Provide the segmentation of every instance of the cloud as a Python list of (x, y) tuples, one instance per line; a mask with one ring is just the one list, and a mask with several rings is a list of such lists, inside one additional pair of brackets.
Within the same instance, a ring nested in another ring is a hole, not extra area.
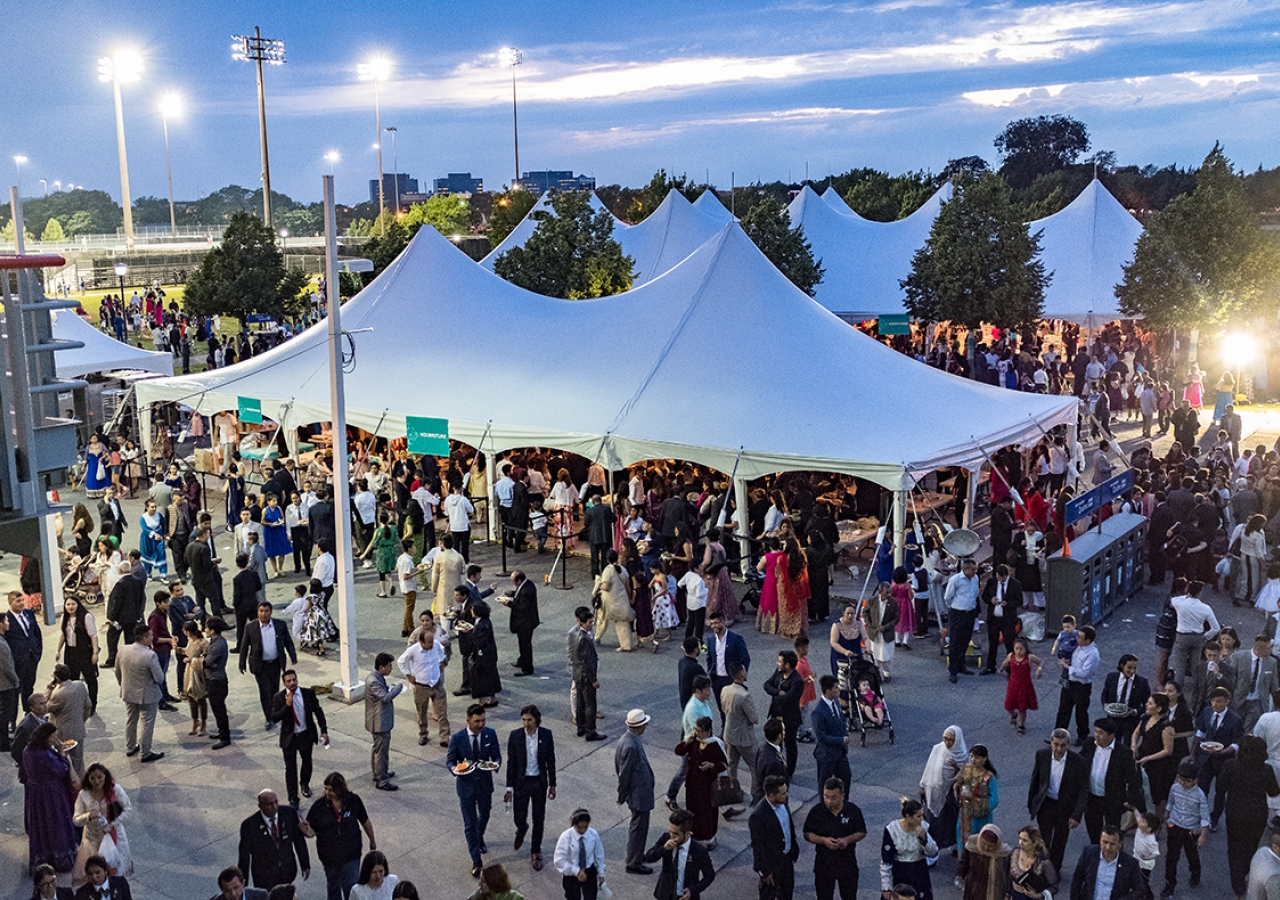
[[(896, 31), (882, 37), (859, 33), (866, 44), (769, 55), (731, 54), (694, 54), (646, 60), (619, 58), (625, 50), (597, 44), (569, 47), (528, 49), (517, 72), (519, 100), (534, 103), (592, 102), (606, 100), (650, 100), (661, 95), (697, 93), (745, 85), (784, 84), (788, 86), (869, 77), (1024, 65), (1083, 56), (1111, 43), (1134, 41), (1138, 35), (1189, 35), (1222, 28), (1251, 15), (1254, 8), (1235, 0), (1124, 5), (1101, 2), (1079, 2), (1014, 9), (1001, 5), (948, 17), (943, 38), (905, 39)], [(491, 54), (456, 63), (449, 69), (396, 78), (383, 85), (382, 102), (387, 109), (448, 108), (481, 108), (510, 102), (510, 71)], [(351, 81), (282, 95), (279, 108), (293, 114), (366, 109), (369, 104), (369, 87)], [(889, 6), (923, 0), (884, 0)]]
[(781, 110), (749, 112), (691, 119), (659, 125), (645, 124), (618, 126), (600, 130), (580, 130), (567, 132), (566, 137), (584, 148), (603, 150), (627, 148), (651, 143), (699, 129), (749, 125), (779, 126), (821, 130), (838, 122), (864, 117), (872, 117), (894, 112), (890, 109), (856, 109), (837, 107), (803, 107)]
[(1118, 79), (1037, 86), (970, 91), (962, 94), (963, 99), (978, 105), (994, 107), (1036, 107), (1049, 101), (1055, 109), (1078, 107), (1092, 108), (1107, 107), (1162, 106), (1227, 101), (1247, 93), (1266, 95), (1280, 93), (1280, 72), (1225, 72), (1215, 73), (1183, 72)]

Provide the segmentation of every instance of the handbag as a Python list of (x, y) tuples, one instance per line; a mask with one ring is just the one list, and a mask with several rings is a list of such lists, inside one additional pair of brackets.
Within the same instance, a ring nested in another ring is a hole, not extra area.
[(731, 806), (743, 803), (744, 799), (744, 793), (738, 782), (729, 774), (725, 773), (718, 776), (712, 786), (711, 791), (711, 803), (714, 807)]

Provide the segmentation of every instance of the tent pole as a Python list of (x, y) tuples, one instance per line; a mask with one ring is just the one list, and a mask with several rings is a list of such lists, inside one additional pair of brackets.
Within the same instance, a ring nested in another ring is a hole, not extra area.
[(908, 498), (908, 490), (900, 487), (894, 494), (893, 520), (894, 564), (896, 568), (904, 565), (905, 559), (906, 506)]
[(751, 560), (749, 535), (750, 529), (750, 522), (748, 514), (748, 501), (747, 482), (744, 477), (735, 477), (733, 486), (738, 518), (737, 538), (739, 543), (741, 560), (740, 565), (740, 572), (745, 576)]
[(495, 487), (496, 465), (494, 454), (491, 452), (486, 454), (487, 506), (486, 512), (488, 539), (490, 543), (498, 542), (498, 518), (496, 514), (496, 496), (494, 492)]
[(333, 473), (336, 547), (334, 551), (336, 562), (335, 588), (338, 605), (340, 640), (340, 680), (333, 683), (333, 696), (349, 705), (363, 699), (364, 687), (358, 672), (354, 573), (352, 569), (352, 528), (350, 510), (349, 466), (346, 433), (345, 397), (341, 350), (341, 308), (337, 264), (337, 242), (333, 176), (322, 176), (325, 218), (326, 252), (326, 298), (328, 309), (328, 344), (334, 467)]
[(969, 474), (964, 520), (961, 524), (962, 529), (972, 530), (975, 507), (977, 502), (981, 465), (975, 470), (967, 470)]

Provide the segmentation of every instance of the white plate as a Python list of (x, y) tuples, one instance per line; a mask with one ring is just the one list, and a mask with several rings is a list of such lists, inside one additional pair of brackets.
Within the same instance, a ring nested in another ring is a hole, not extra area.
[(1214, 742), (1201, 742), (1199, 746), (1206, 751), (1211, 752), (1216, 752), (1222, 750), (1224, 745), (1219, 742)]

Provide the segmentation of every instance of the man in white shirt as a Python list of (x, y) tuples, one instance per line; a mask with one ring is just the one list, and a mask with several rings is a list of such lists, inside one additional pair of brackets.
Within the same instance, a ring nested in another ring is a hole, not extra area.
[(447, 693), (443, 684), (443, 670), (446, 659), (446, 652), (444, 647), (436, 643), (434, 629), (423, 628), (419, 630), (418, 642), (410, 645), (398, 659), (398, 667), (412, 686), (419, 731), (419, 745), (426, 745), (430, 739), (430, 727), (433, 723), (437, 725), (440, 747), (448, 747), (450, 732), (447, 716)]
[(704, 637), (706, 605), (708, 593), (708, 587), (702, 574), (694, 569), (690, 569), (678, 582), (678, 586), (686, 588), (686, 604), (687, 616), (685, 637), (695, 637), (701, 642)]
[(470, 525), (470, 517), (474, 512), (474, 507), (469, 499), (463, 494), (461, 485), (455, 485), (450, 494), (443, 502), (443, 510), (448, 520), (449, 529), (453, 539), (454, 548), (461, 554), (465, 562), (469, 563)]
[(402, 552), (396, 560), (396, 571), (399, 588), (404, 597), (405, 602), (404, 615), (402, 625), (402, 637), (408, 637), (414, 626), (414, 617), (418, 584), (417, 567), (413, 559), (414, 540), (406, 539), (402, 541)]
[(1170, 654), (1169, 666), (1185, 681), (1185, 674), (1195, 671), (1204, 649), (1206, 634), (1216, 635), (1221, 627), (1212, 609), (1197, 597), (1204, 586), (1202, 582), (1192, 581), (1187, 585), (1187, 594), (1174, 597), (1169, 601), (1177, 616), (1176, 634), (1174, 644)]
[(1067, 680), (1062, 686), (1055, 727), (1065, 729), (1069, 726), (1073, 709), (1075, 714), (1078, 742), (1083, 743), (1090, 735), (1089, 708), (1093, 680), (1097, 672), (1100, 660), (1099, 651), (1095, 644), (1096, 630), (1087, 624), (1078, 630), (1078, 643), (1070, 661), (1059, 660), (1060, 665), (1066, 670)]
[(965, 661), (977, 616), (979, 585), (976, 561), (970, 558), (964, 560), (961, 571), (952, 576), (945, 589), (944, 600), (948, 608), (949, 654), (949, 681), (954, 684), (959, 674), (974, 674), (973, 670), (966, 669)]
[(336, 561), (332, 552), (332, 548), (326, 540), (319, 543), (320, 553), (313, 567), (312, 579), (319, 581), (321, 588), (322, 604), (327, 612), (329, 603), (335, 589)]

